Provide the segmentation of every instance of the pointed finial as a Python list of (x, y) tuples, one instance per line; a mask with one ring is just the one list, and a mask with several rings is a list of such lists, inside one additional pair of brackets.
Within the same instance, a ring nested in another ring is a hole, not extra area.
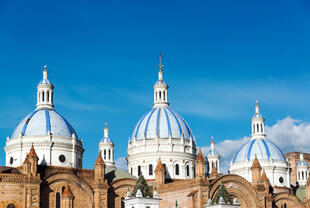
[(104, 160), (102, 158), (102, 152), (100, 149), (96, 160), (95, 165), (104, 165), (105, 166)]
[(257, 100), (256, 99), (255, 109), (255, 113), (258, 114), (259, 114), (259, 104)]
[(31, 148), (28, 154), (30, 157), (34, 157), (34, 158), (38, 159), (38, 157), (35, 151), (33, 143), (32, 144)]
[(48, 74), (47, 67), (48, 66), (44, 65), (43, 76), (43, 80), (48, 78)]
[(213, 136), (212, 135), (211, 140), (210, 146), (211, 150), (214, 150), (215, 148), (215, 144)]
[(107, 122), (105, 123), (104, 134), (104, 138), (108, 138), (109, 137), (108, 133), (109, 131)]
[(73, 196), (73, 194), (69, 185), (67, 185), (64, 190), (63, 192), (63, 196)]
[(304, 156), (302, 151), (301, 150), (300, 157), (300, 161), (304, 161)]
[(160, 69), (158, 73), (159, 79), (161, 82), (163, 80), (163, 76), (162, 67), (163, 69), (162, 60), (162, 55), (160, 51), (159, 60), (159, 66), (158, 64), (159, 69)]
[(158, 66), (160, 70), (161, 71), (163, 70), (161, 69), (165, 66), (162, 65), (162, 54), (160, 51), (159, 60), (159, 64)]

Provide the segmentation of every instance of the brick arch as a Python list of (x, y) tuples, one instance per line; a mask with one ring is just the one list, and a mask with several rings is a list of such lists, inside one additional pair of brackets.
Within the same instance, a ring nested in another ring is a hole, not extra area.
[(209, 198), (213, 199), (215, 196), (216, 192), (219, 187), (221, 183), (224, 183), (225, 187), (230, 195), (237, 197), (238, 200), (241, 205), (242, 208), (249, 207), (254, 208), (258, 208), (259, 206), (259, 202), (257, 198), (257, 193), (254, 189), (253, 187), (247, 180), (240, 176), (231, 174), (229, 174), (220, 177), (214, 181), (211, 185), (211, 187), (209, 193)]
[[(48, 204), (47, 208), (48, 207), (53, 208), (55, 207), (54, 200), (56, 195), (56, 191), (60, 190), (62, 186), (69, 185), (73, 194), (75, 198), (74, 202), (74, 207), (77, 208), (89, 208), (93, 207), (93, 191), (92, 189), (84, 180), (77, 176), (69, 173), (58, 173), (53, 175), (52, 175), (44, 179), (41, 186), (41, 191), (43, 199), (47, 202), (44, 207)], [(42, 203), (42, 199), (41, 197), (41, 201)]]
[(136, 183), (136, 181), (135, 179), (125, 178), (124, 179), (120, 179), (113, 182), (109, 188), (108, 195), (108, 201), (109, 207), (121, 208), (121, 199), (124, 198), (125, 198), (128, 188), (130, 191), (130, 192), (132, 191)]
[(301, 201), (294, 195), (289, 193), (279, 193), (281, 194), (276, 194), (273, 198), (273, 202), (275, 207), (280, 208), (282, 207), (282, 205), (286, 204), (288, 208), (292, 207), (297, 208), (305, 208), (305, 207)]

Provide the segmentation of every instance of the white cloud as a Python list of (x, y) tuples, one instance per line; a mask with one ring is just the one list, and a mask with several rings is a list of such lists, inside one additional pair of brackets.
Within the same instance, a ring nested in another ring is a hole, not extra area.
[[(288, 152), (295, 151), (296, 147), (299, 152), (301, 149), (306, 152), (310, 152), (310, 124), (299, 120), (294, 119), (289, 116), (281, 120), (279, 120), (272, 126), (266, 126), (265, 129), (268, 139), (272, 140), (284, 153)], [(225, 174), (229, 168), (230, 162), (237, 151), (241, 146), (243, 144), (249, 139), (249, 137), (245, 137), (237, 139), (227, 139), (217, 144), (216, 145), (216, 150), (220, 153), (221, 157), (221, 172)], [(203, 153), (206, 154), (210, 147), (206, 146), (202, 148)]]
[(270, 127), (266, 126), (265, 130), (268, 138), (278, 145), (283, 152), (288, 152), (298, 150), (296, 151), (300, 151), (302, 150), (308, 152), (310, 152), (310, 124), (299, 120), (294, 119), (288, 116), (284, 119), (280, 120), (277, 121), (277, 123)]
[(128, 170), (127, 166), (127, 162), (126, 157), (121, 157), (117, 158), (115, 162), (116, 168), (121, 169), (126, 171)]

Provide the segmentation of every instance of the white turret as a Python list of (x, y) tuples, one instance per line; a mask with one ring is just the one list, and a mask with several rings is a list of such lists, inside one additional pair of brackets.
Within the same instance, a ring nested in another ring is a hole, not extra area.
[(99, 150), (101, 151), (102, 155), (102, 157), (104, 161), (107, 166), (115, 166), (114, 157), (114, 145), (112, 141), (109, 137), (109, 129), (106, 122), (104, 130), (104, 136), (99, 144)]
[(260, 113), (260, 108), (258, 102), (259, 101), (256, 101), (255, 108), (255, 114), (252, 118), (251, 120), (252, 126), (252, 134), (251, 139), (262, 138), (266, 138), (265, 132), (264, 129), (264, 123), (265, 119), (264, 118)]
[(169, 106), (168, 97), (168, 88), (169, 88), (167, 84), (163, 81), (163, 72), (162, 70), (163, 66), (161, 62), (162, 56), (160, 53), (159, 60), (159, 66), (158, 66), (160, 70), (159, 69), (158, 76), (158, 81), (155, 83), (154, 88), (154, 106), (152, 107), (165, 106)]
[(36, 104), (37, 109), (53, 109), (54, 105), (53, 104), (53, 90), (54, 86), (52, 84), (48, 79), (48, 73), (47, 68), (48, 67), (44, 66), (43, 74), (43, 78), (40, 82), (37, 87), (37, 106)]
[(300, 159), (298, 163), (297, 164), (297, 180), (300, 186), (302, 186), (306, 185), (307, 180), (309, 175), (309, 167), (308, 163), (304, 160), (304, 156), (302, 152), (300, 154)]
[(213, 167), (215, 166), (216, 169), (219, 174), (220, 172), (220, 157), (219, 153), (215, 150), (215, 143), (213, 137), (212, 135), (210, 145), (210, 149), (207, 154), (208, 164), (208, 174), (211, 174)]

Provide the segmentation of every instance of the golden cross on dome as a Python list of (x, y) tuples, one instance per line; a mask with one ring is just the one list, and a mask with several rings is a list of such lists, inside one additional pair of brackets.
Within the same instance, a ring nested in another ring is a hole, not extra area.
[(159, 60), (159, 64), (158, 66), (160, 70), (161, 71), (163, 70), (161, 69), (165, 66), (162, 65), (162, 54), (160, 51)]

